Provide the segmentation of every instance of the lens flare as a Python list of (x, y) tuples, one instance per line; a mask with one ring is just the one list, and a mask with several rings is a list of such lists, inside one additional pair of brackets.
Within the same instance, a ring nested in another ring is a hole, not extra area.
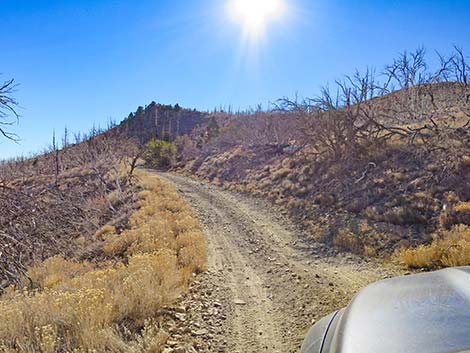
[(231, 0), (229, 3), (228, 10), (231, 16), (236, 22), (240, 24), (245, 35), (253, 39), (260, 37), (264, 34), (269, 23), (279, 20), (286, 10), (286, 3), (282, 0)]

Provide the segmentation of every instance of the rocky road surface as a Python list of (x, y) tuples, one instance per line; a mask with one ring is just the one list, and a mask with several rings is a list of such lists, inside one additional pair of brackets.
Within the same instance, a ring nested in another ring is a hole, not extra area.
[(208, 270), (195, 278), (190, 291), (173, 310), (167, 323), (170, 338), (165, 353), (204, 352), (256, 353), (265, 352), (298, 352), (303, 338), (312, 323), (334, 310), (346, 305), (358, 290), (371, 282), (399, 274), (397, 269), (387, 268), (376, 262), (368, 262), (349, 254), (332, 255), (321, 245), (309, 239), (275, 208), (265, 201), (238, 194), (189, 178), (166, 173), (160, 175), (164, 180), (174, 183), (183, 197), (191, 204), (196, 211), (208, 243)]

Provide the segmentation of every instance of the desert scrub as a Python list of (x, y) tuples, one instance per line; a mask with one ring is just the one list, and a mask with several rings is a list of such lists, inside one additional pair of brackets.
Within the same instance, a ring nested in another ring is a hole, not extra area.
[(458, 224), (463, 224), (470, 225), (470, 202), (458, 202), (454, 205), (451, 205), (442, 211), (440, 217), (440, 222), (442, 226), (448, 229), (452, 227), (453, 225)]
[(342, 228), (334, 238), (333, 237), (332, 243), (335, 247), (344, 251), (349, 251), (358, 254), (362, 254), (364, 250), (363, 240), (361, 237), (347, 229)]
[(118, 235), (113, 227), (106, 227), (96, 235), (96, 241), (104, 244), (103, 249), (113, 261), (91, 262), (80, 262), (58, 257), (50, 258), (29, 268), (25, 282), (25, 289), (9, 288), (0, 299), (0, 352), (160, 352), (164, 346), (167, 336), (160, 328), (159, 310), (166, 305), (171, 304), (180, 293), (185, 290), (192, 274), (203, 270), (206, 262), (206, 249), (204, 239), (192, 210), (179, 196), (172, 186), (145, 172), (138, 172), (140, 183), (144, 190), (140, 194), (139, 208), (130, 217), (128, 229)]
[(439, 236), (435, 236), (431, 244), (427, 245), (422, 245), (413, 249), (404, 249), (399, 252), (399, 256), (406, 265), (411, 268), (418, 268), (433, 269), (445, 267), (460, 266), (466, 266), (470, 265), (470, 227), (465, 225), (458, 225), (449, 230), (444, 232)]
[(155, 140), (153, 139), (147, 143), (144, 158), (147, 164), (152, 167), (157, 168), (166, 168), (171, 167), (174, 163), (176, 159), (177, 149), (175, 145), (169, 142), (162, 140)]

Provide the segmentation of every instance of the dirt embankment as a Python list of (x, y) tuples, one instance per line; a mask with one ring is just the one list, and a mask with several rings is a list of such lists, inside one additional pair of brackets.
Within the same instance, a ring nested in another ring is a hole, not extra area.
[(176, 184), (180, 193), (196, 210), (208, 243), (208, 271), (194, 282), (191, 294), (183, 299), (181, 312), (170, 325), (169, 353), (172, 340), (179, 341), (185, 339), (195, 341), (196, 350), (203, 352), (297, 352), (304, 336), (311, 324), (326, 314), (345, 305), (359, 289), (371, 282), (398, 274), (398, 269), (385, 268), (374, 261), (366, 262), (352, 255), (328, 256), (323, 246), (309, 239), (275, 209), (264, 201), (232, 193), (210, 185), (181, 176), (162, 173), (161, 177)]

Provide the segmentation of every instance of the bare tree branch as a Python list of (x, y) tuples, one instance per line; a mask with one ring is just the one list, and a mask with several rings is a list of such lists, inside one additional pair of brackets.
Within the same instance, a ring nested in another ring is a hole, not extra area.
[(0, 84), (0, 134), (6, 138), (12, 140), (17, 141), (18, 137), (16, 134), (9, 132), (5, 127), (10, 126), (18, 122), (19, 115), (16, 110), (18, 103), (12, 95), (17, 85), (15, 84), (13, 79), (2, 82), (4, 83)]

